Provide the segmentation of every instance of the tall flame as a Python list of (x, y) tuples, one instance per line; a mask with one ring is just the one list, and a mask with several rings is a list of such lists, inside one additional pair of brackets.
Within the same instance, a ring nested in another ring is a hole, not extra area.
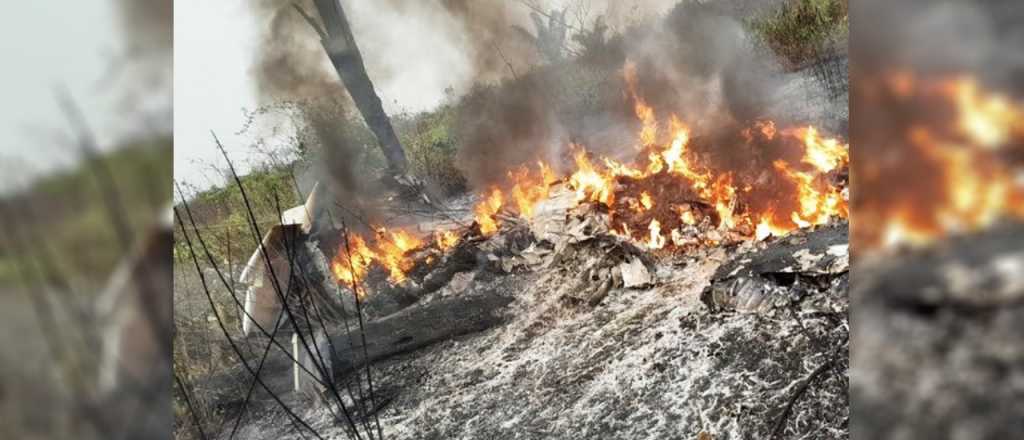
[[(362, 236), (352, 233), (347, 234), (349, 242), (340, 244), (335, 256), (331, 263), (331, 270), (337, 281), (341, 284), (349, 286), (361, 284), (372, 265), (377, 264), (384, 268), (389, 274), (389, 281), (395, 284), (401, 283), (407, 279), (406, 273), (414, 266), (415, 262), (407, 253), (422, 246), (424, 242), (409, 232), (401, 229), (389, 230), (383, 227), (376, 227), (374, 240), (371, 246)], [(364, 295), (363, 289), (357, 289), (357, 293)]]
[(392, 283), (402, 283), (406, 278), (406, 273), (414, 266), (414, 261), (406, 256), (407, 252), (423, 245), (422, 241), (404, 230), (389, 231), (382, 227), (377, 230), (377, 256), (380, 263), (389, 273), (389, 278)]
[(538, 171), (535, 176), (528, 167), (522, 166), (509, 173), (509, 177), (514, 183), (511, 193), (519, 214), (524, 218), (528, 219), (533, 216), (533, 209), (536, 204), (548, 197), (550, 185), (555, 179), (551, 170), (547, 165), (542, 162), (538, 162)]
[(1024, 146), (1024, 107), (1003, 95), (985, 90), (975, 78), (964, 76), (923, 78), (905, 70), (883, 74), (870, 98), (885, 100), (883, 109), (900, 108), (900, 122), (877, 135), (865, 144), (866, 151), (885, 151), (889, 157), (866, 156), (866, 161), (858, 160), (853, 167), (858, 186), (872, 195), (861, 198), (856, 208), (861, 220), (854, 229), (854, 239), (864, 248), (883, 248), (901, 245), (926, 245), (948, 234), (980, 230), (1006, 218), (1024, 219), (1024, 167), (1010, 159)]
[[(348, 238), (348, 243), (341, 244), (336, 256), (332, 262), (331, 267), (332, 271), (339, 282), (349, 286), (361, 283), (371, 265), (376, 259), (376, 253), (369, 248), (362, 237), (351, 233)], [(362, 289), (356, 289), (357, 293), (362, 294)]]
[[(762, 169), (740, 174), (706, 157), (708, 149), (692, 150), (691, 128), (673, 113), (662, 120), (638, 92), (636, 65), (627, 62), (623, 70), (628, 94), (640, 126), (638, 136), (640, 152), (635, 163), (624, 163), (611, 158), (593, 156), (583, 146), (571, 144), (572, 160), (565, 182), (575, 194), (575, 203), (592, 203), (606, 206), (615, 233), (631, 237), (653, 249), (660, 249), (671, 243), (693, 243), (680, 232), (681, 228), (697, 226), (706, 231), (707, 225), (742, 236), (759, 239), (783, 235), (795, 229), (817, 225), (848, 216), (847, 197), (842, 188), (845, 170), (849, 165), (849, 146), (836, 139), (824, 136), (814, 127), (777, 128), (773, 121), (757, 121), (739, 133), (754, 150), (752, 156), (759, 154), (754, 145), (784, 145), (777, 150), (789, 152), (799, 148), (799, 156), (781, 154)], [(481, 235), (489, 236), (499, 229), (498, 210), (505, 209), (528, 220), (534, 216), (534, 207), (549, 196), (551, 183), (556, 180), (549, 165), (539, 161), (536, 170), (523, 166), (508, 173), (508, 195), (499, 187), (491, 188), (474, 208)], [(717, 243), (718, 238), (704, 241)]]
[(460, 241), (458, 234), (450, 230), (448, 231), (440, 231), (435, 233), (435, 244), (440, 251), (444, 252), (455, 247)]
[(489, 236), (495, 233), (498, 229), (498, 224), (496, 215), (501, 208), (504, 202), (504, 197), (502, 192), (497, 188), (493, 188), (488, 196), (480, 203), (475, 207), (475, 219), (478, 224), (481, 235), (485, 236)]

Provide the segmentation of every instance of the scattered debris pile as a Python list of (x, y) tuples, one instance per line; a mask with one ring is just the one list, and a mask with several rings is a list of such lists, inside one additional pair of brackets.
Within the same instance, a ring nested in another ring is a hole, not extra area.
[[(747, 240), (695, 247), (686, 252), (651, 249), (608, 228), (607, 211), (592, 203), (576, 204), (573, 191), (556, 185), (545, 200), (537, 203), (530, 221), (509, 216), (487, 237), (474, 224), (457, 231), (457, 242), (446, 249), (437, 242), (403, 253), (412, 261), (403, 283), (393, 284), (381, 266), (367, 270), (365, 285), (366, 340), (353, 339), (340, 323), (327, 328), (327, 337), (315, 339), (325, 353), (334, 348), (329, 364), (340, 386), (358, 388), (368, 361), (378, 390), (376, 402), (344, 400), (357, 417), (379, 416), (386, 438), (665, 438), (669, 437), (766, 438), (775, 435), (838, 438), (847, 430), (848, 265), (847, 224), (842, 221), (762, 241)], [(323, 434), (343, 435), (336, 406), (322, 386), (298, 394), (303, 416)], [(260, 416), (238, 433), (253, 438), (288, 438), (297, 435), (270, 402), (262, 400)], [(268, 379), (296, 368), (280, 351), (267, 360)], [(293, 384), (278, 379), (278, 386), (288, 390)]]
[[(378, 414), (387, 438), (670, 438), (697, 438), (701, 433), (717, 438), (767, 438), (773, 435), (839, 438), (847, 432), (848, 262), (845, 222), (763, 242), (730, 247), (710, 247), (697, 254), (656, 256), (605, 230), (591, 216), (570, 214), (563, 230), (549, 231), (527, 244), (511, 237), (534, 234), (523, 225), (506, 227), (479, 245), (477, 264), (434, 292), (423, 295), (417, 304), (366, 328), (379, 396), (388, 402)], [(305, 415), (325, 434), (342, 434), (326, 405), (306, 406)], [(280, 416), (272, 416), (246, 428), (264, 437), (291, 435)], [(350, 362), (335, 372), (351, 386), (361, 377)], [(463, 327), (457, 320), (467, 321), (473, 332), (456, 331), (437, 339), (438, 331)], [(345, 350), (353, 360), (362, 355)], [(748, 299), (740, 302), (730, 292)]]

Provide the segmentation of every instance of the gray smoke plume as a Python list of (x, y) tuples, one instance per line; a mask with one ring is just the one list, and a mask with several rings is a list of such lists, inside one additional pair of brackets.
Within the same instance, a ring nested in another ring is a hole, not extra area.
[[(566, 156), (568, 142), (581, 142), (594, 151), (615, 155), (631, 151), (638, 125), (621, 72), (627, 59), (637, 65), (637, 92), (662, 116), (677, 114), (697, 131), (734, 130), (753, 119), (773, 116), (766, 112), (779, 87), (778, 67), (766, 52), (756, 50), (744, 28), (727, 6), (686, 1), (679, 3), (660, 19), (651, 18), (676, 2), (661, 0), (626, 2), (525, 2), (450, 0), (415, 2), (387, 0), (379, 2), (343, 2), (368, 70), (389, 112), (406, 105), (427, 109), (444, 99), (444, 89), (461, 96), (455, 130), (460, 146), (456, 163), (476, 190), (501, 181), (507, 171), (521, 164), (541, 160), (557, 163)], [(301, 101), (306, 108), (300, 120), (318, 135), (320, 144), (337, 157), (353, 157), (365, 146), (353, 144), (342, 123), (311, 113), (348, 114), (348, 98), (308, 24), (284, 0), (260, 0), (252, 3), (263, 35), (253, 71), (257, 89), (266, 102)], [(522, 32), (534, 32), (530, 13), (542, 16), (568, 7), (569, 35), (566, 52), (581, 57), (547, 65)], [(350, 169), (353, 162), (340, 159), (321, 171), (345, 191), (361, 194), (368, 192), (359, 184), (368, 172)], [(618, 35), (607, 34), (607, 43), (588, 54), (570, 37), (589, 29), (600, 14)]]
[(851, 34), (855, 40), (851, 43), (852, 75), (859, 69), (869, 73), (880, 69), (901, 66), (911, 67), (918, 73), (933, 73), (969, 72), (982, 78), (995, 87), (1005, 90), (1018, 90), (1024, 87), (1020, 79), (1024, 69), (1024, 34), (1021, 25), (1024, 21), (1024, 10), (1016, 0), (993, 0), (973, 2), (912, 0), (893, 3), (880, 0), (867, 0), (856, 4), (851, 10)]
[[(588, 150), (620, 158), (634, 155), (635, 136), (640, 127), (624, 77), (623, 67), (628, 61), (636, 66), (636, 93), (663, 118), (676, 114), (698, 135), (716, 138), (738, 133), (756, 119), (776, 119), (783, 123), (790, 122), (784, 115), (773, 115), (771, 110), (784, 81), (780, 66), (768, 51), (758, 49), (748, 32), (729, 7), (710, 2), (682, 1), (661, 19), (634, 24), (610, 39), (606, 45), (567, 63), (539, 69), (490, 90), (478, 91), (465, 101), (458, 134), (464, 144), (458, 155), (459, 166), (476, 188), (501, 183), (505, 172), (520, 164), (542, 159), (566, 158), (569, 141), (585, 144)], [(728, 154), (718, 151), (726, 161)]]
[[(251, 73), (259, 101), (264, 107), (287, 106), (286, 114), (297, 133), (296, 137), (313, 156), (310, 161), (312, 169), (300, 171), (303, 183), (323, 180), (332, 193), (342, 200), (358, 202), (369, 186), (368, 173), (357, 173), (352, 168), (359, 149), (350, 135), (347, 122), (351, 112), (350, 99), (327, 58), (316, 32), (292, 5), (292, 1), (278, 0), (260, 0), (251, 2), (251, 9), (254, 14), (260, 40)], [(315, 9), (310, 1), (297, 2), (303, 9), (315, 17)]]
[(173, 44), (173, 2), (169, 0), (116, 0), (116, 9), (118, 13), (119, 23), (130, 45), (140, 50), (146, 50), (166, 52), (170, 50)]
[(148, 133), (152, 131), (167, 132), (172, 131), (173, 8), (173, 2), (169, 0), (114, 0), (117, 22), (122, 34), (120, 53), (115, 58), (109, 75), (101, 81), (100, 86), (115, 89), (119, 108), (127, 114), (124, 130), (133, 135), (139, 132)]

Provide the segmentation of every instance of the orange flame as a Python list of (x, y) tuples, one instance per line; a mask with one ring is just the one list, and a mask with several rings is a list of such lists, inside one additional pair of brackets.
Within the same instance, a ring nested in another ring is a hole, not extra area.
[(946, 83), (947, 91), (955, 101), (959, 112), (959, 127), (974, 143), (983, 148), (994, 149), (1006, 144), (1014, 134), (1020, 135), (1024, 133), (1024, 109), (1019, 108), (1006, 97), (996, 94), (987, 93), (981, 90), (981, 86), (973, 78), (965, 77), (956, 79)]
[(509, 173), (509, 177), (514, 183), (512, 190), (512, 198), (521, 217), (528, 219), (532, 218), (534, 205), (547, 198), (549, 194), (550, 183), (554, 181), (553, 173), (544, 163), (538, 162), (539, 170), (536, 176), (532, 174), (529, 168), (523, 166), (514, 171)]
[(654, 203), (649, 193), (645, 191), (641, 195), (640, 204), (644, 210), (648, 210), (652, 208)]
[[(339, 282), (350, 286), (354, 284), (358, 284), (365, 276), (370, 266), (376, 258), (376, 254), (367, 245), (364, 239), (360, 235), (350, 234), (347, 246), (343, 243), (332, 262), (331, 267), (332, 271)], [(362, 289), (357, 289), (357, 293), (363, 294)]]
[(984, 229), (1005, 218), (1024, 219), (1024, 168), (1005, 160), (1013, 154), (1010, 150), (1024, 144), (1024, 107), (1005, 96), (985, 90), (976, 79), (966, 76), (921, 79), (912, 72), (898, 71), (883, 76), (878, 93), (885, 93), (886, 105), (900, 105), (903, 124), (893, 127), (898, 130), (867, 144), (865, 148), (884, 150), (893, 156), (884, 161), (874, 157), (854, 164), (858, 186), (873, 192), (858, 203), (858, 213), (864, 220), (856, 225), (854, 239), (865, 248), (885, 248), (903, 245), (919, 246), (929, 244), (947, 235)]
[[(377, 264), (388, 271), (390, 282), (396, 284), (405, 281), (407, 272), (414, 266), (415, 262), (407, 253), (422, 246), (422, 241), (407, 231), (399, 229), (390, 231), (382, 227), (377, 227), (375, 231), (375, 240), (371, 247), (362, 236), (352, 233), (348, 233), (348, 243), (339, 245), (339, 249), (331, 263), (331, 270), (338, 282), (348, 286), (361, 283), (373, 264)], [(363, 289), (358, 289), (360, 296), (364, 295)]]
[(444, 252), (455, 247), (460, 241), (458, 234), (450, 230), (448, 231), (440, 231), (435, 234), (435, 243), (438, 249)]
[(475, 219), (478, 224), (481, 235), (485, 236), (489, 236), (495, 233), (498, 229), (498, 222), (495, 216), (501, 208), (504, 202), (504, 197), (501, 191), (497, 188), (493, 188), (489, 196), (485, 198), (482, 202), (477, 204), (475, 210)]
[[(836, 217), (845, 218), (849, 214), (845, 194), (837, 185), (837, 173), (849, 166), (849, 146), (836, 139), (824, 137), (813, 127), (778, 129), (773, 121), (758, 121), (740, 133), (750, 145), (755, 140), (781, 142), (787, 147), (799, 145), (803, 154), (791, 163), (778, 158), (765, 173), (771, 174), (766, 182), (763, 177), (743, 179), (732, 171), (715, 168), (714, 163), (702, 154), (691, 150), (691, 130), (674, 113), (662, 125), (653, 110), (637, 92), (635, 64), (627, 63), (623, 71), (629, 94), (641, 126), (638, 136), (643, 158), (635, 164), (626, 164), (607, 157), (592, 157), (584, 147), (573, 144), (573, 164), (565, 183), (574, 191), (576, 203), (596, 203), (607, 207), (615, 233), (631, 237), (653, 249), (660, 249), (670, 243), (692, 243), (699, 242), (682, 236), (680, 227), (697, 225), (704, 229), (709, 224), (722, 230), (732, 230), (743, 236), (762, 239), (771, 235), (780, 236), (800, 227), (824, 224)], [(536, 204), (549, 196), (549, 185), (556, 180), (549, 166), (540, 161), (538, 174), (523, 166), (509, 173), (511, 207), (524, 219), (532, 218)], [(502, 208), (505, 196), (501, 189), (493, 188), (474, 208), (481, 235), (488, 236), (498, 230), (497, 211)], [(788, 182), (795, 189), (775, 190), (753, 187)], [(754, 193), (759, 197), (789, 198), (751, 204)], [(615, 211), (618, 205), (625, 209), (621, 212)], [(693, 203), (704, 207), (690, 208)], [(710, 244), (721, 240), (705, 240)], [(624, 193), (620, 201), (616, 194)]]
[(841, 144), (837, 139), (823, 139), (814, 127), (804, 127), (793, 130), (792, 134), (797, 137), (802, 139), (805, 147), (805, 153), (803, 162), (813, 166), (821, 173), (826, 173), (842, 166), (848, 165), (848, 146)]
[(614, 175), (605, 174), (600, 172), (590, 161), (585, 150), (580, 148), (575, 156), (575, 160), (577, 171), (572, 174), (569, 179), (569, 185), (576, 190), (576, 202), (587, 201), (592, 201), (601, 203), (609, 206), (613, 200), (613, 195)]
[(407, 252), (423, 245), (422, 241), (404, 230), (389, 231), (382, 227), (377, 230), (377, 253), (378, 261), (389, 273), (390, 282), (397, 284), (403, 282), (406, 278), (406, 273), (411, 269), (415, 262), (406, 256)]
[[(745, 212), (738, 212), (743, 194), (751, 191), (749, 185), (741, 189), (736, 187), (732, 172), (714, 170), (698, 163), (688, 149), (690, 134), (689, 128), (673, 115), (668, 121), (673, 134), (668, 146), (660, 149), (655, 145), (648, 145), (646, 168), (635, 168), (604, 157), (603, 168), (596, 167), (583, 149), (578, 150), (575, 157), (576, 170), (568, 179), (569, 185), (576, 191), (577, 201), (601, 203), (614, 211), (616, 183), (619, 178), (630, 178), (635, 186), (663, 185), (657, 176), (673, 176), (680, 185), (687, 188), (715, 210), (720, 229), (742, 228), (759, 240), (771, 235), (781, 236), (797, 228), (825, 224), (835, 217), (848, 217), (847, 203), (841, 190), (828, 179), (831, 172), (848, 166), (848, 146), (835, 139), (822, 137), (813, 126), (783, 130), (780, 134), (796, 141), (803, 147), (803, 154), (797, 166), (778, 159), (773, 164), (779, 178), (791, 182), (796, 189), (791, 205), (795, 207), (793, 211), (778, 216), (774, 208), (760, 214), (745, 206)], [(666, 219), (656, 219), (648, 224), (647, 233), (642, 237), (633, 237), (655, 249), (665, 247), (668, 237), (678, 236), (674, 229), (666, 229), (666, 224), (693, 225), (700, 223), (694, 211), (677, 209), (678, 215), (673, 221), (666, 223)], [(632, 211), (640, 215), (659, 202), (644, 189), (637, 199), (625, 200)], [(771, 121), (760, 121), (753, 126), (767, 139), (773, 139), (780, 133)], [(621, 222), (618, 229), (627, 236), (631, 233), (627, 222)], [(782, 207), (786, 203), (774, 203)]]
[(636, 92), (636, 67), (634, 63), (627, 61), (624, 67), (624, 77), (627, 84), (630, 97), (634, 100), (634, 111), (637, 117), (642, 123), (642, 127), (639, 138), (641, 147), (655, 144), (657, 139), (658, 127), (658, 123), (653, 110), (640, 95)]

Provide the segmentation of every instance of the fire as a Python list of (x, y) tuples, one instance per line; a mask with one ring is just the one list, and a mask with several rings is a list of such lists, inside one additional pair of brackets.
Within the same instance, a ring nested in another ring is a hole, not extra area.
[(841, 213), (845, 215), (845, 203), (837, 188), (831, 187), (819, 180), (815, 174), (791, 169), (788, 164), (782, 161), (776, 161), (773, 165), (780, 171), (789, 177), (796, 184), (798, 191), (799, 209), (791, 213), (790, 218), (798, 227), (806, 227), (826, 223), (830, 216)]
[(440, 231), (435, 234), (435, 242), (436, 246), (440, 251), (444, 252), (455, 247), (460, 241), (458, 234), (454, 231), (449, 230), (447, 231)]
[(865, 150), (886, 152), (886, 156), (854, 163), (854, 175), (859, 185), (872, 195), (857, 202), (858, 215), (864, 218), (854, 228), (856, 242), (866, 248), (926, 245), (949, 234), (962, 233), (984, 229), (1002, 219), (1024, 219), (1024, 166), (1010, 162), (1024, 144), (1024, 107), (1005, 96), (985, 90), (974, 78), (964, 76), (921, 78), (912, 73), (901, 71), (888, 74), (879, 81), (870, 98), (885, 100), (884, 109), (898, 109), (901, 123), (879, 133), (864, 144)]
[[(414, 267), (415, 262), (407, 253), (422, 246), (424, 242), (404, 229), (390, 230), (379, 226), (375, 231), (375, 238), (371, 247), (361, 235), (348, 233), (348, 243), (342, 243), (331, 263), (332, 272), (339, 283), (350, 286), (361, 283), (373, 264), (378, 264), (388, 272), (390, 282), (397, 284), (406, 280), (406, 273)], [(364, 294), (362, 289), (357, 289), (360, 295)]]
[(788, 233), (792, 229), (788, 226), (782, 226), (776, 225), (773, 219), (774, 213), (770, 211), (761, 216), (755, 228), (755, 239), (759, 240), (763, 240), (771, 236), (782, 236)]
[(842, 166), (848, 165), (848, 148), (835, 139), (823, 139), (814, 127), (805, 127), (793, 130), (792, 134), (802, 139), (806, 148), (806, 152), (803, 161), (812, 166), (822, 173), (826, 173)]
[(475, 219), (478, 224), (481, 235), (486, 236), (490, 236), (498, 230), (498, 224), (496, 215), (501, 208), (504, 202), (504, 195), (499, 189), (493, 188), (489, 196), (476, 206), (475, 211)]
[[(331, 265), (332, 271), (339, 282), (348, 285), (358, 284), (368, 271), (371, 265), (377, 258), (376, 253), (369, 248), (363, 238), (359, 235), (351, 234), (348, 238), (348, 244), (342, 243)], [(356, 293), (362, 294), (359, 288)]]
[(652, 208), (653, 202), (649, 193), (645, 191), (641, 194), (640, 205), (644, 210), (648, 210)]
[(390, 282), (397, 284), (403, 282), (406, 278), (406, 273), (414, 266), (414, 261), (406, 256), (407, 252), (423, 245), (422, 241), (404, 230), (389, 231), (380, 227), (377, 231), (377, 253), (378, 261), (389, 273)]
[(636, 91), (636, 65), (628, 61), (624, 67), (624, 77), (628, 87), (629, 94), (634, 102), (634, 111), (637, 117), (642, 123), (642, 127), (639, 138), (641, 147), (654, 144), (656, 141), (658, 130), (658, 123), (654, 111)]
[(550, 184), (556, 180), (553, 173), (549, 167), (542, 162), (538, 162), (538, 172), (535, 176), (528, 167), (523, 166), (514, 171), (509, 173), (509, 178), (515, 183), (511, 191), (513, 200), (520, 216), (526, 219), (532, 218), (534, 205), (547, 198), (549, 194)]
[[(604, 206), (613, 232), (645, 244), (652, 249), (661, 249), (671, 244), (720, 243), (724, 236), (764, 239), (770, 236), (780, 236), (798, 228), (824, 224), (848, 216), (847, 198), (843, 190), (846, 170), (849, 166), (849, 146), (836, 139), (823, 136), (815, 127), (777, 128), (773, 121), (757, 121), (738, 133), (736, 150), (754, 158), (767, 155), (768, 162), (749, 170), (717, 162), (713, 155), (722, 148), (706, 143), (694, 145), (691, 128), (673, 113), (661, 119), (637, 92), (635, 64), (627, 63), (623, 71), (629, 96), (640, 125), (638, 136), (640, 150), (637, 159), (630, 163), (592, 155), (581, 145), (571, 144), (572, 160), (565, 182), (574, 193), (576, 204), (590, 203)], [(502, 189), (492, 188), (477, 204), (475, 212), (481, 235), (490, 236), (500, 227), (495, 214), (503, 207), (526, 219), (533, 218), (535, 205), (549, 196), (550, 186), (556, 180), (550, 166), (540, 161), (537, 172), (523, 166), (509, 173), (508, 197)], [(711, 229), (719, 229), (706, 240), (692, 236), (706, 233)], [(506, 198), (514, 203), (504, 206)]]
[(1024, 134), (1024, 110), (1016, 106), (1004, 96), (987, 93), (981, 90), (981, 86), (973, 78), (965, 77), (956, 79), (946, 83), (947, 93), (955, 100), (959, 114), (958, 127), (978, 146), (989, 149), (996, 149), (1010, 141), (1012, 136)]
[[(576, 201), (602, 204), (609, 208), (618, 233), (632, 237), (653, 249), (660, 249), (670, 243), (686, 242), (678, 228), (699, 225), (702, 218), (714, 218), (715, 228), (758, 239), (784, 235), (794, 229), (829, 223), (833, 218), (846, 218), (848, 214), (847, 202), (839, 185), (834, 182), (835, 173), (849, 165), (848, 146), (836, 139), (823, 137), (814, 127), (802, 127), (778, 131), (772, 121), (758, 121), (753, 128), (769, 141), (780, 137), (802, 148), (802, 154), (798, 161), (775, 160), (772, 165), (774, 180), (790, 184), (794, 190), (784, 195), (774, 193), (773, 197), (787, 197), (758, 212), (752, 185), (740, 186), (733, 171), (716, 169), (702, 163), (690, 149), (690, 129), (674, 115), (669, 118), (671, 137), (666, 147), (647, 145), (646, 166), (630, 166), (605, 157), (601, 162), (605, 165), (598, 168), (581, 147), (575, 154), (576, 171), (569, 176), (568, 183), (576, 192)], [(664, 202), (652, 196), (652, 189), (660, 189), (659, 194), (677, 195), (677, 201), (666, 200), (672, 215), (647, 221), (645, 235), (631, 235), (640, 228), (631, 227), (632, 217), (645, 218), (644, 214)], [(624, 183), (642, 189), (637, 196), (624, 198), (627, 210), (617, 210), (618, 199)], [(692, 203), (703, 203), (709, 210), (691, 209)], [(792, 206), (787, 213), (780, 212), (774, 206)], [(749, 130), (742, 133), (751, 142), (755, 139)], [(711, 245), (719, 240), (706, 240)]]
[(613, 188), (615, 175), (603, 173), (591, 163), (585, 149), (579, 148), (575, 156), (575, 162), (577, 170), (569, 178), (569, 186), (575, 189), (577, 202), (588, 201), (598, 202), (609, 206), (613, 200)]

